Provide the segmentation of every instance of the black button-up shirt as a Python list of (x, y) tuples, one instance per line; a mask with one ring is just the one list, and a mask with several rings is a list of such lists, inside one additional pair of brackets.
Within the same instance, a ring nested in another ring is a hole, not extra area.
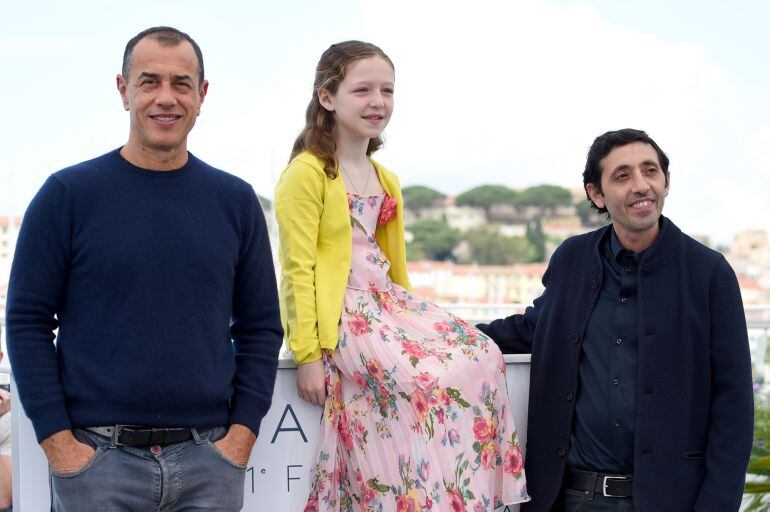
[(575, 406), (575, 415), (568, 459), (569, 466), (609, 473), (626, 474), (633, 473), (635, 406), (638, 345), (637, 324), (637, 272), (642, 253), (636, 254), (622, 247), (613, 230), (608, 230), (611, 234), (602, 241), (600, 247), (603, 275), (601, 292), (589, 321), (584, 339), (579, 367), (579, 389)]

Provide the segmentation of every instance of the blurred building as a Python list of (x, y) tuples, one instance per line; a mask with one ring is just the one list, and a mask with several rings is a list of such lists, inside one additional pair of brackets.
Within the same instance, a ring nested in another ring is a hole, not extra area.
[(503, 303), (529, 303), (543, 292), (541, 280), (547, 265), (543, 263), (531, 264), (517, 264), (505, 266), (460, 265), (449, 262), (421, 261), (408, 263), (408, 272), (415, 294), (436, 302)]
[(483, 208), (467, 206), (456, 206), (454, 197), (449, 197), (436, 202), (435, 206), (414, 210), (407, 208), (404, 211), (404, 221), (406, 225), (411, 224), (418, 220), (442, 220), (446, 222), (449, 227), (464, 232), (471, 230), (483, 225), (487, 222), (486, 214)]
[(749, 304), (770, 304), (770, 236), (766, 230), (753, 229), (740, 232), (734, 236), (732, 245), (726, 256), (731, 265), (738, 276), (744, 303)]
[(5, 260), (10, 260), (13, 256), (15, 249), (16, 241), (21, 224), (22, 218), (20, 217), (15, 217), (8, 216), (4, 217), (0, 217), (0, 261)]

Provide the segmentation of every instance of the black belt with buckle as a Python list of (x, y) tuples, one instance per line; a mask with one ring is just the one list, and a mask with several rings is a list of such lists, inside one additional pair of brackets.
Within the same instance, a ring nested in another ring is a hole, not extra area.
[(565, 488), (578, 491), (596, 493), (606, 497), (631, 497), (633, 494), (633, 479), (631, 475), (617, 475), (567, 468), (564, 483)]
[[(90, 427), (85, 429), (96, 434), (111, 438), (116, 446), (143, 446), (158, 445), (163, 446), (187, 441), (193, 438), (192, 429), (188, 428), (158, 428), (129, 425), (114, 425), (116, 426), (98, 427)], [(210, 429), (198, 429), (199, 433)]]

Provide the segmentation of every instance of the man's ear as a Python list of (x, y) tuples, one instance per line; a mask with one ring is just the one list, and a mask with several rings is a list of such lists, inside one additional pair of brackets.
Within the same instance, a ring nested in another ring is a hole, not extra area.
[(333, 95), (326, 89), (320, 88), (317, 93), (319, 101), (322, 107), (328, 111), (333, 112), (334, 108)]
[(595, 205), (600, 208), (605, 208), (605, 203), (604, 198), (602, 192), (592, 183), (588, 183), (585, 187), (586, 192)]
[(200, 103), (198, 109), (197, 115), (200, 115), (200, 105), (202, 105), (204, 101), (207, 94), (209, 84), (208, 80), (204, 80), (201, 84), (199, 89)]
[(119, 92), (121, 96), (124, 108), (127, 112), (129, 109), (129, 104), (127, 96), (127, 85), (126, 80), (122, 74), (118, 74), (116, 77), (116, 85)]

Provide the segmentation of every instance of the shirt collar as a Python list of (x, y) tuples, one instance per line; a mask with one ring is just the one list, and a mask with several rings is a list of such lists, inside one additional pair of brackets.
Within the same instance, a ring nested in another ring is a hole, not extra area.
[(623, 255), (625, 253), (631, 254), (638, 265), (644, 252), (636, 253), (630, 250), (625, 248), (620, 242), (615, 233), (613, 228), (610, 228), (610, 238), (609, 243), (612, 255), (615, 261), (621, 263)]

